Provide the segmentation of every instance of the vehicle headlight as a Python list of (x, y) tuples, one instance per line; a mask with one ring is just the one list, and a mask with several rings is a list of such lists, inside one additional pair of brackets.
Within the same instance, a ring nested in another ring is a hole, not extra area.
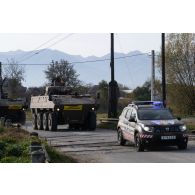
[(153, 132), (153, 129), (155, 128), (146, 126), (145, 125), (144, 130), (148, 132)]
[(180, 128), (179, 129), (182, 131), (186, 131), (187, 129), (186, 125), (182, 125), (178, 127)]
[(153, 132), (154, 128), (154, 127), (149, 126), (141, 125), (144, 130), (145, 131), (149, 132)]

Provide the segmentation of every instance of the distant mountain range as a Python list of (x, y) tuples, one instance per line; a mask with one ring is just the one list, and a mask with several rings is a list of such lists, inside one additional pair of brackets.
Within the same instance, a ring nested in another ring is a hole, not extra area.
[[(98, 84), (102, 80), (110, 81), (110, 60), (102, 61), (98, 60), (110, 59), (110, 54), (105, 55), (101, 57), (91, 56), (87, 57), (83, 57), (79, 55), (72, 55), (56, 50), (47, 49), (39, 54), (39, 50), (26, 52), (21, 50), (5, 52), (0, 52), (0, 61), (3, 63), (7, 63), (7, 61), (13, 59), (18, 62), (22, 64), (49, 64), (52, 60), (56, 61), (62, 59), (66, 60), (70, 62), (85, 62), (85, 63), (73, 63), (75, 69), (79, 75), (79, 79), (85, 83)], [(151, 57), (138, 51), (132, 51), (127, 54), (121, 53), (115, 53), (115, 58), (122, 57), (126, 58), (116, 59), (115, 62), (115, 78), (117, 82), (127, 86), (132, 89), (138, 86), (141, 86), (145, 81), (151, 77)], [(29, 65), (25, 67), (25, 79), (24, 86), (39, 86), (43, 85), (46, 81), (44, 70), (48, 67), (45, 65)], [(97, 61), (98, 62), (86, 62), (84, 61)], [(38, 53), (34, 55), (34, 53)]]

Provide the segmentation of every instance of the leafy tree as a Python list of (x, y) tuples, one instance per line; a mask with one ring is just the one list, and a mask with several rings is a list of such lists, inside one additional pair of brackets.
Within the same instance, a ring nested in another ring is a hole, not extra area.
[(135, 88), (133, 91), (133, 100), (138, 101), (146, 101), (151, 99), (151, 85), (150, 81), (146, 81), (143, 85), (143, 86)]
[(5, 68), (5, 75), (7, 79), (8, 89), (7, 88), (8, 96), (11, 98), (16, 98), (24, 95), (26, 88), (22, 86), (22, 81), (24, 81), (24, 75), (25, 71), (23, 66), (17, 64), (17, 62), (12, 59), (9, 62), (8, 60), (8, 64)]
[(167, 90), (167, 96), (168, 104), (172, 106), (174, 110), (180, 113), (185, 114), (192, 114), (195, 110), (195, 34), (190, 34), (183, 33), (179, 34), (169, 34), (166, 39), (166, 48), (165, 52), (166, 56), (166, 68)]
[(154, 100), (159, 101), (163, 100), (162, 99), (162, 84), (160, 80), (156, 79), (154, 85)]
[(73, 67), (74, 66), (69, 63), (70, 62), (63, 60), (58, 61), (60, 62), (56, 61), (52, 61), (50, 65), (48, 66), (47, 70), (45, 70), (46, 77), (50, 83), (51, 82), (55, 79), (58, 78), (59, 78), (64, 82), (64, 86), (67, 87), (72, 87), (74, 88), (80, 84), (80, 80), (79, 82), (78, 77), (79, 76), (76, 72)]

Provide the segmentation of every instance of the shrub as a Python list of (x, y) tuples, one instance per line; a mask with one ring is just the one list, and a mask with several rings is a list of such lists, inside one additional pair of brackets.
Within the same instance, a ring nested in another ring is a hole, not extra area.
[(15, 144), (7, 146), (6, 151), (7, 149), (7, 155), (10, 156), (16, 156), (17, 157), (21, 156), (23, 152), (23, 147), (22, 149), (21, 145), (17, 144)]
[(4, 148), (5, 148), (7, 144), (4, 140), (0, 140), (0, 151), (4, 150)]
[(2, 126), (0, 126), (0, 133), (4, 132), (4, 127)]

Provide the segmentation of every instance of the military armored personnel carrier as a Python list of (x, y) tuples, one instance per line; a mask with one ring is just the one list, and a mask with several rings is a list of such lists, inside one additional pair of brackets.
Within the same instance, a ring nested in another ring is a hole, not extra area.
[(2, 65), (0, 61), (0, 117), (5, 123), (8, 119), (11, 123), (19, 123), (23, 125), (25, 124), (26, 118), (25, 111), (27, 107), (26, 104), (26, 100), (21, 98), (16, 99), (12, 99), (8, 98), (7, 94), (5, 94), (3, 90), (3, 86), (5, 82), (6, 78), (2, 79)]
[(95, 98), (93, 98), (89, 95), (80, 95), (76, 92), (72, 92), (71, 89), (66, 88), (63, 86), (48, 86), (46, 88), (45, 95), (39, 96), (32, 96), (31, 99), (30, 107), (33, 117), (33, 125), (34, 129), (43, 130), (48, 130), (53, 131), (57, 130), (57, 126), (60, 125), (69, 124), (69, 129), (83, 129), (96, 130), (96, 114), (95, 112), (97, 107)]

